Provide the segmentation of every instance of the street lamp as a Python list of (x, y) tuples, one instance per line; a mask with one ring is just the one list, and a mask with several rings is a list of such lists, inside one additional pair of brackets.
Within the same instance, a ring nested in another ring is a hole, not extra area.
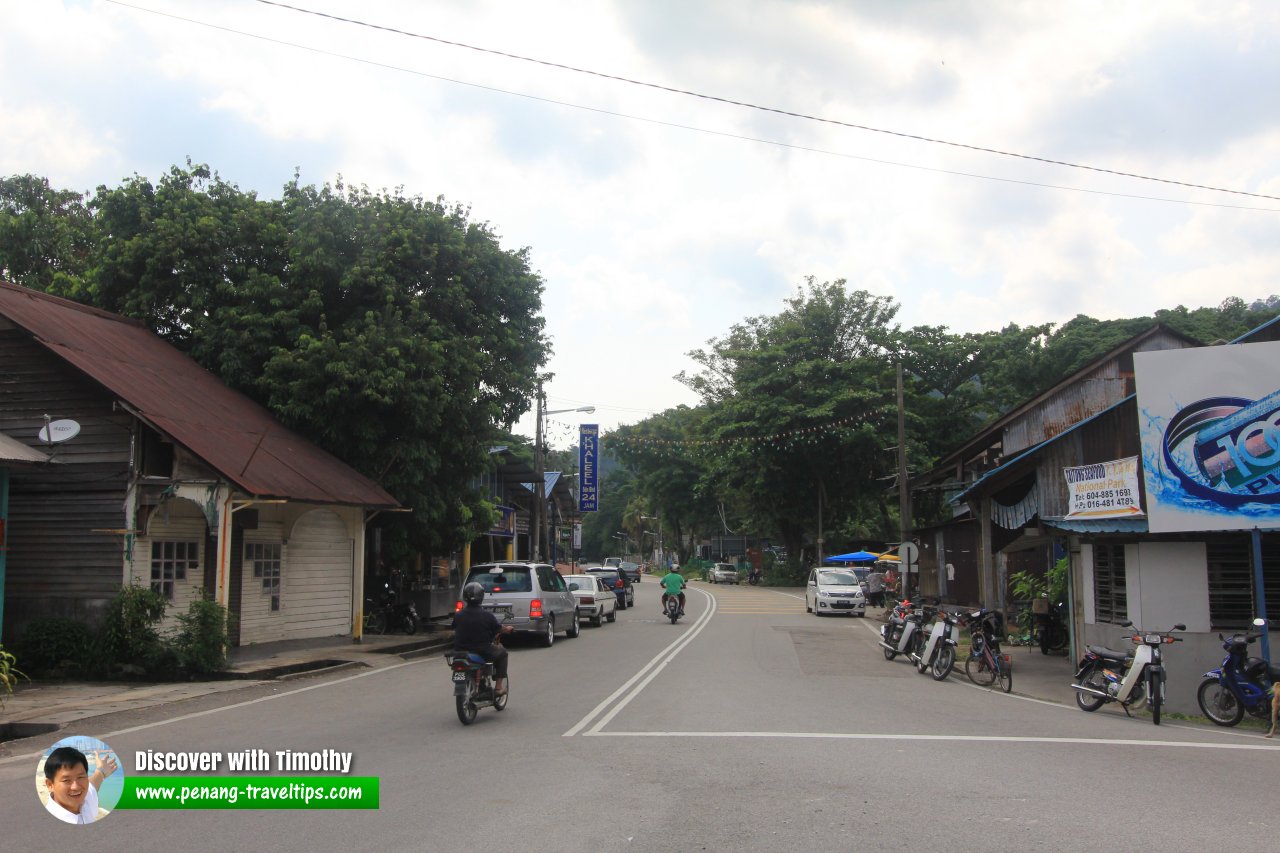
[(545, 395), (539, 382), (537, 401), (535, 452), (535, 487), (536, 503), (531, 535), (531, 559), (541, 558), (541, 543), (545, 528), (546, 541), (550, 541), (549, 516), (546, 511), (545, 476), (545, 459), (543, 445), (545, 419), (550, 415), (571, 412), (594, 413), (595, 407), (590, 405), (581, 407), (547, 411), (545, 407)]
[(662, 537), (662, 521), (660, 517), (646, 516), (639, 517), (643, 520), (654, 520), (658, 522), (657, 542), (658, 558), (659, 568), (665, 568), (665, 556)]

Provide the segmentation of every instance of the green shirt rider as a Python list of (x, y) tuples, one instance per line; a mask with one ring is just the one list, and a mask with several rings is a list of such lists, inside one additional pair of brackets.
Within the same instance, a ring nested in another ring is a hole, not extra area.
[(679, 600), (680, 614), (684, 614), (686, 598), (684, 591), (685, 583), (684, 577), (673, 567), (660, 581), (665, 590), (662, 599), (663, 612), (665, 613), (668, 596), (677, 596)]

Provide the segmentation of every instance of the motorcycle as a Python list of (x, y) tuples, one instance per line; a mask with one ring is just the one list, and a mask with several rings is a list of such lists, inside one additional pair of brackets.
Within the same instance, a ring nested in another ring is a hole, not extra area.
[(1047, 655), (1052, 651), (1059, 651), (1066, 648), (1069, 638), (1064, 611), (1066, 607), (1065, 603), (1049, 604), (1047, 612), (1042, 614), (1036, 614), (1037, 632), (1037, 639), (1042, 654)]
[(384, 583), (382, 589), (378, 591), (375, 598), (365, 599), (365, 632), (372, 634), (383, 634), (391, 632), (401, 631), (410, 636), (415, 635), (421, 622), (415, 605), (412, 601), (401, 603), (389, 583)]
[(921, 643), (922, 633), (920, 629), (925, 620), (925, 610), (923, 606), (915, 607), (910, 600), (903, 600), (896, 605), (890, 619), (881, 629), (881, 645), (886, 660), (893, 660), (900, 654), (906, 655), (918, 650)]
[(1229, 727), (1239, 724), (1246, 712), (1262, 719), (1270, 719), (1272, 703), (1270, 692), (1280, 680), (1280, 667), (1269, 665), (1264, 659), (1248, 656), (1248, 646), (1261, 637), (1266, 625), (1265, 619), (1253, 619), (1253, 624), (1258, 630), (1225, 638), (1218, 634), (1227, 655), (1220, 668), (1205, 673), (1197, 692), (1198, 703), (1204, 715), (1217, 725)]
[(680, 604), (678, 595), (668, 595), (664, 607), (664, 613), (670, 620), (673, 625), (677, 623), (680, 616)]
[(457, 714), (463, 725), (470, 725), (475, 719), (480, 707), (492, 707), (497, 711), (505, 710), (508, 699), (507, 691), (500, 694), (495, 693), (494, 665), (476, 653), (454, 650), (444, 655), (449, 664), (454, 691)]
[[(1077, 705), (1084, 711), (1091, 712), (1110, 702), (1119, 702), (1128, 717), (1130, 707), (1140, 707), (1144, 701), (1150, 706), (1153, 724), (1159, 725), (1165, 696), (1166, 674), (1162, 663), (1161, 650), (1163, 645), (1182, 641), (1171, 634), (1175, 631), (1186, 631), (1185, 624), (1176, 624), (1170, 632), (1137, 632), (1130, 637), (1136, 647), (1133, 652), (1118, 651), (1091, 644), (1079, 664), (1075, 681), (1071, 686), (1076, 692)], [(1124, 621), (1122, 627), (1134, 627), (1132, 622)]]
[(758, 570), (754, 570), (748, 574), (748, 583), (754, 586), (760, 584), (761, 580), (760, 572)]
[(960, 621), (953, 615), (940, 608), (935, 613), (935, 618), (928, 637), (918, 651), (907, 655), (916, 665), (918, 672), (923, 673), (928, 670), (934, 679), (940, 681), (947, 678), (955, 664), (956, 650), (960, 636)]

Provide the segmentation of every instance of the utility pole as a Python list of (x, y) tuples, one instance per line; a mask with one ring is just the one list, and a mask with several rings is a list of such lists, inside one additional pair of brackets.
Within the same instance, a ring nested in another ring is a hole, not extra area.
[(530, 560), (540, 560), (541, 546), (542, 517), (545, 512), (545, 464), (543, 452), (543, 440), (544, 400), (542, 384), (540, 380), (537, 387), (535, 445), (535, 506), (530, 521)]
[[(907, 477), (907, 469), (905, 443), (905, 413), (902, 363), (897, 364), (896, 392), (897, 396), (897, 471), (900, 517), (900, 543), (906, 542), (910, 539), (911, 521), (911, 505)], [(910, 565), (905, 565), (904, 593), (910, 576)]]
[(818, 527), (816, 541), (816, 561), (815, 565), (822, 566), (824, 559), (823, 516), (824, 483), (819, 479), (818, 502)]

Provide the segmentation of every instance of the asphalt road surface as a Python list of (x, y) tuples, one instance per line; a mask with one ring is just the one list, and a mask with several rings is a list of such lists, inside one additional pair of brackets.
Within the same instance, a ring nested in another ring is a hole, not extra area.
[(938, 684), (901, 661), (884, 661), (870, 620), (808, 616), (799, 592), (693, 584), (686, 618), (674, 627), (660, 616), (656, 582), (636, 586), (636, 604), (611, 623), (545, 649), (512, 642), (510, 707), (500, 713), (486, 708), (469, 728), (457, 721), (448, 673), (441, 657), (224, 694), (192, 705), (96, 718), (81, 732), (107, 741), (134, 777), (136, 751), (334, 750), (354, 754), (350, 775), (380, 778), (379, 810), (120, 810), (85, 828), (60, 825), (40, 808), (34, 788), (34, 757), (0, 761), (1, 850), (528, 850), (532, 851), (695, 850), (1280, 850), (1277, 785), (1280, 745), (1243, 732), (1163, 725), (969, 688), (960, 672)]

